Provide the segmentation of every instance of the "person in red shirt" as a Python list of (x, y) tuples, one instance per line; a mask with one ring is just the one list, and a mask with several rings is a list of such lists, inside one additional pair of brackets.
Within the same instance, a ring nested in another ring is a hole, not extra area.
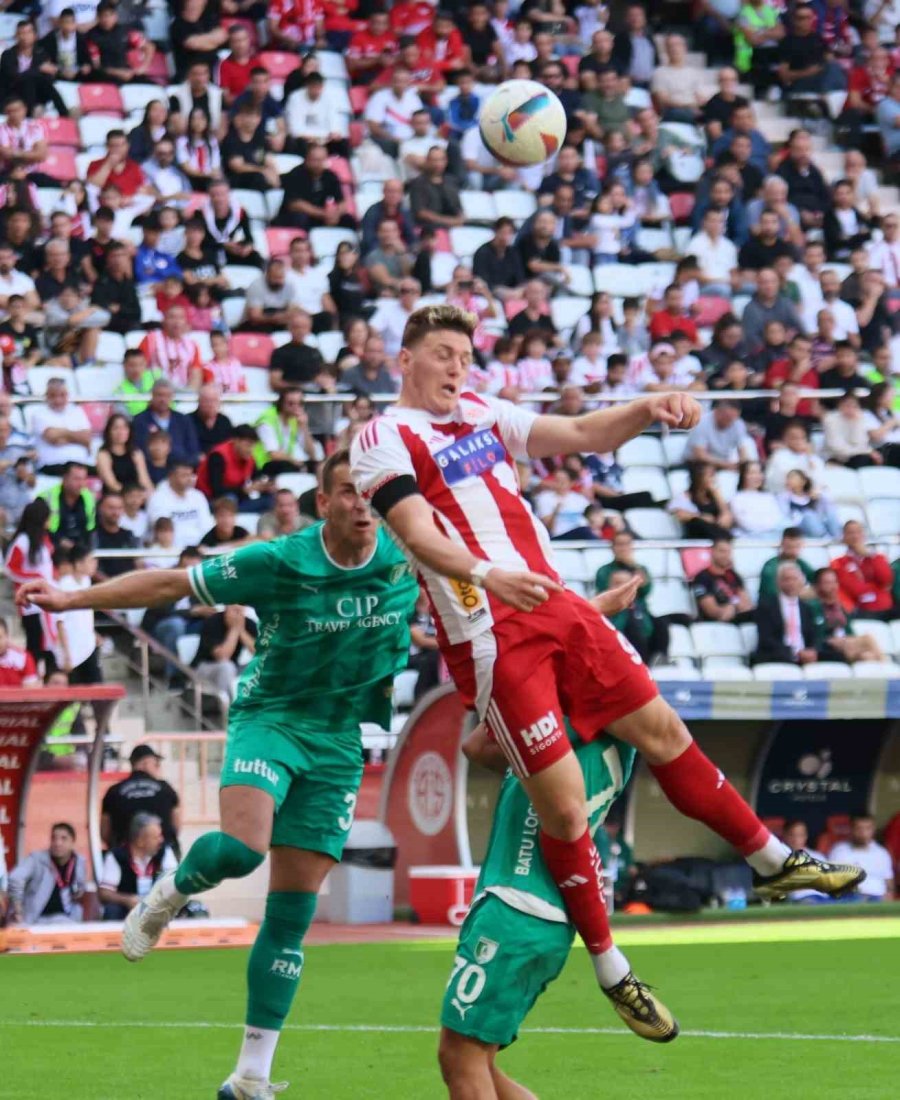
[(432, 24), (416, 37), (424, 58), (446, 75), (467, 67), (469, 59), (468, 49), (465, 45), (460, 31), (456, 27), (450, 13), (438, 10), (435, 14)]
[[(813, 363), (812, 356), (812, 344), (808, 337), (798, 334), (788, 343), (787, 358), (779, 358), (770, 363), (764, 377), (764, 389), (780, 389), (785, 382), (790, 382), (804, 389), (820, 389), (820, 376)], [(814, 417), (817, 413), (817, 404), (815, 400), (803, 399), (798, 403), (797, 414), (801, 417)]]
[(665, 289), (662, 307), (653, 314), (648, 328), (652, 341), (668, 340), (674, 331), (679, 330), (689, 337), (694, 348), (699, 346), (699, 337), (696, 324), (683, 307), (683, 291), (680, 286), (672, 284)]
[(384, 69), (373, 83), (373, 89), (388, 86), (392, 83), (394, 69), (399, 66), (407, 68), (411, 76), (411, 84), (421, 97), (437, 95), (444, 89), (446, 82), (442, 73), (432, 60), (424, 58), (416, 38), (404, 35), (399, 42), (400, 50), (398, 58), (393, 65)]
[(230, 54), (221, 63), (219, 70), (218, 83), (222, 90), (224, 105), (230, 108), (236, 98), (244, 92), (249, 84), (251, 71), (259, 62), (252, 52), (250, 35), (245, 26), (235, 23), (229, 30), (229, 40)]
[(838, 123), (849, 129), (848, 146), (860, 148), (864, 125), (874, 123), (876, 106), (888, 95), (894, 66), (886, 48), (878, 47), (873, 52), (867, 63), (852, 68), (849, 75), (847, 99)]
[(129, 158), (128, 140), (123, 130), (115, 129), (108, 132), (106, 144), (107, 151), (106, 156), (90, 163), (87, 172), (87, 182), (100, 189), (111, 183), (117, 187), (126, 203), (131, 200), (141, 191), (150, 192), (144, 173), (139, 164)]
[(859, 522), (852, 519), (843, 525), (843, 539), (848, 552), (831, 562), (831, 567), (837, 573), (840, 589), (840, 599), (846, 610), (857, 616), (888, 621), (892, 618), (893, 603), (892, 588), (894, 579), (890, 563), (884, 555), (870, 551), (867, 544), (865, 527)]
[(0, 688), (19, 688), (27, 686), (38, 686), (40, 681), (38, 677), (34, 659), (30, 653), (19, 647), (10, 644), (7, 624), (5, 620), (0, 619)]
[(299, 53), (306, 47), (318, 44), (323, 30), (324, 18), (324, 6), (321, 0), (272, 0), (268, 7), (267, 22), (271, 44), (276, 48)]
[(435, 12), (434, 5), (424, 0), (400, 0), (390, 10), (390, 29), (398, 37), (407, 35), (416, 36), (431, 26)]
[(373, 12), (369, 17), (365, 29), (355, 33), (351, 39), (346, 55), (346, 61), (352, 84), (369, 84), (378, 76), (381, 69), (391, 64), (395, 57), (398, 49), (397, 39), (389, 27), (388, 16), (386, 12)]

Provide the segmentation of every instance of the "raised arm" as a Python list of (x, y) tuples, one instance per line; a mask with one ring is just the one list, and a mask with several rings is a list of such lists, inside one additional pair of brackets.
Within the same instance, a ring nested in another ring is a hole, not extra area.
[(169, 604), (189, 595), (191, 590), (187, 571), (181, 569), (132, 571), (131, 572), (86, 589), (70, 591), (59, 590), (45, 580), (36, 580), (25, 583), (17, 590), (16, 599), (20, 606), (31, 603), (53, 613), (79, 609), (113, 609), (140, 608)]
[(613, 451), (648, 428), (655, 422), (672, 428), (691, 429), (698, 423), (702, 411), (698, 402), (686, 392), (649, 395), (626, 404), (570, 418), (543, 414), (536, 419), (529, 434), (527, 448), (530, 457), (539, 458), (564, 453), (584, 452), (603, 453)]

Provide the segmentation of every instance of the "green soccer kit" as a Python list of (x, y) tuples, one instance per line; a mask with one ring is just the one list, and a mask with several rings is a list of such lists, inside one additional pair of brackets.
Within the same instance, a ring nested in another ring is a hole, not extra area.
[[(454, 965), (444, 998), (440, 1023), (447, 1028), (485, 1043), (507, 1046), (515, 1040), (520, 1025), (545, 987), (561, 973), (575, 936), (562, 900), (539, 849), (539, 821), (520, 783), (508, 771), (501, 788), (487, 851), (475, 890), (474, 901), (461, 930)], [(630, 776), (636, 750), (607, 736), (586, 743), (575, 740), (573, 746), (584, 771), (590, 829), (595, 835)]]
[(372, 557), (359, 567), (342, 567), (329, 558), (319, 523), (290, 536), (241, 548), (206, 560), (188, 570), (192, 591), (203, 604), (240, 604), (254, 607), (259, 619), (256, 653), (239, 680), (236, 698), (230, 711), (221, 786), (250, 785), (273, 795), (276, 812), (271, 844), (317, 850), (339, 860), (353, 817), (362, 769), (360, 722), (370, 722), (390, 728), (393, 677), (408, 663), (409, 627), (419, 589), (406, 561), (383, 527), (379, 529)]

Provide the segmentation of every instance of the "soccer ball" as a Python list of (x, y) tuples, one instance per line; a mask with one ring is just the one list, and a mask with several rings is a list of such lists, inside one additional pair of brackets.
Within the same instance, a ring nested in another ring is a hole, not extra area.
[(493, 91), (482, 107), (479, 119), (480, 134), (487, 149), (497, 160), (506, 165), (516, 167), (540, 164), (550, 158), (560, 147), (565, 137), (567, 127), (564, 107), (558, 97), (545, 86), (534, 81), (518, 79), (504, 82)]

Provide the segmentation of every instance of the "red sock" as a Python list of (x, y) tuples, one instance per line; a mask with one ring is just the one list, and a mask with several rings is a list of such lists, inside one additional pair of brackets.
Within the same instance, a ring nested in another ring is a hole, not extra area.
[(668, 799), (679, 812), (705, 824), (745, 856), (757, 851), (765, 845), (771, 834), (750, 807), (726, 779), (723, 774), (693, 742), (678, 758), (664, 765), (650, 766), (651, 771)]
[(542, 854), (554, 881), (562, 895), (568, 914), (591, 954), (601, 954), (613, 945), (602, 887), (601, 861), (590, 833), (588, 829), (578, 841), (570, 842), (555, 839), (542, 830), (539, 837)]

